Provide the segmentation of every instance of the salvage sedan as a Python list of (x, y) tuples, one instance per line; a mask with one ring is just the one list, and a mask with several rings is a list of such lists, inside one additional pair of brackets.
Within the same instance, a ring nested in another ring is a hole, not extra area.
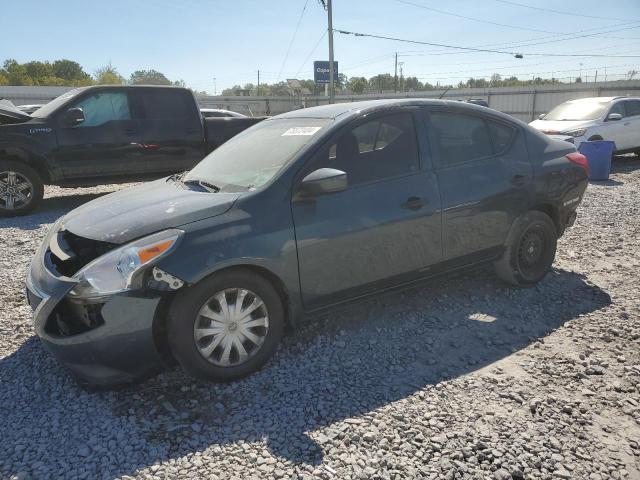
[(190, 375), (211, 380), (232, 380), (257, 371), (275, 352), (286, 325), (294, 325), (307, 314), (462, 267), (492, 262), (500, 278), (516, 286), (533, 286), (544, 277), (554, 260), (557, 239), (573, 221), (587, 183), (587, 161), (570, 143), (553, 140), (516, 119), (492, 110), (459, 102), (408, 99), (340, 104), (299, 110), (265, 120), (226, 142), (190, 171), (98, 198), (68, 213), (53, 225), (33, 260), (27, 279), (28, 300), (34, 309), (35, 330), (45, 345), (84, 384), (107, 386), (138, 380), (177, 360)]

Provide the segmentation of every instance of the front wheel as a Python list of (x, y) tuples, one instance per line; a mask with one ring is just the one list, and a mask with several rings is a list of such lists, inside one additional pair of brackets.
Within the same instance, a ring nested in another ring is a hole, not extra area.
[(279, 295), (269, 281), (251, 271), (243, 270), (232, 270), (214, 275), (187, 289), (177, 295), (169, 312), (168, 335), (169, 344), (174, 355), (183, 368), (192, 376), (215, 381), (231, 381), (253, 373), (263, 366), (275, 352), (282, 336), (284, 323), (284, 309)]
[(43, 197), (44, 191), (44, 186), (41, 177), (34, 169), (27, 165), (16, 161), (0, 161), (0, 216), (14, 216), (23, 215), (29, 213), (39, 204)]
[(543, 212), (531, 211), (517, 219), (509, 236), (504, 254), (494, 265), (496, 273), (501, 279), (510, 284), (522, 287), (531, 287), (542, 280), (551, 267), (555, 257), (557, 242), (557, 230), (551, 218)]

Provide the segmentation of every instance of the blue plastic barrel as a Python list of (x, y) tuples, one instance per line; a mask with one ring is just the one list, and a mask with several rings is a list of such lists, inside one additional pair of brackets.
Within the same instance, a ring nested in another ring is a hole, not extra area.
[(586, 156), (589, 164), (589, 180), (608, 180), (611, 168), (612, 155), (615, 148), (615, 142), (611, 141), (599, 140), (597, 141), (585, 141), (581, 143), (578, 148), (579, 152)]

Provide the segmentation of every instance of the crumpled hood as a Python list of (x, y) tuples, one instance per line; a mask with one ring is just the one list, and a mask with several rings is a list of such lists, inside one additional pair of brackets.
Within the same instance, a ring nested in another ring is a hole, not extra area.
[(4, 99), (0, 100), (0, 124), (17, 123), (22, 123), (28, 121), (33, 117), (18, 109), (11, 101)]
[(582, 128), (586, 128), (594, 125), (596, 121), (592, 120), (561, 121), (553, 121), (541, 119), (531, 121), (529, 125), (537, 129), (546, 133), (549, 132), (561, 133)]
[(126, 189), (93, 200), (73, 210), (66, 215), (63, 222), (65, 229), (79, 236), (99, 241), (121, 244), (164, 229), (178, 227), (187, 223), (222, 214), (229, 210), (240, 194), (236, 193), (209, 193), (190, 190), (171, 180), (163, 179)]

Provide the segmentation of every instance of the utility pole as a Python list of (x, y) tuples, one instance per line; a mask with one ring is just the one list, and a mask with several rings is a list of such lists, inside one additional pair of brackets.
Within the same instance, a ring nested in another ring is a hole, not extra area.
[(259, 90), (260, 86), (260, 71), (258, 68), (257, 75), (257, 84), (256, 95), (259, 96), (260, 94)]
[(404, 92), (404, 83), (403, 72), (403, 68), (404, 62), (399, 62), (400, 72), (400, 88), (401, 92)]
[(396, 51), (395, 56), (395, 61), (394, 80), (394, 93), (397, 93), (397, 83), (398, 77), (397, 79), (398, 60), (398, 55)]
[(213, 77), (214, 94), (215, 97), (217, 95), (216, 82), (216, 77)]
[(330, 104), (334, 103), (335, 97), (335, 91), (334, 68), (334, 54), (333, 39), (332, 16), (332, 0), (327, 0), (328, 24), (329, 48), (329, 74), (330, 78), (329, 87), (329, 102)]

